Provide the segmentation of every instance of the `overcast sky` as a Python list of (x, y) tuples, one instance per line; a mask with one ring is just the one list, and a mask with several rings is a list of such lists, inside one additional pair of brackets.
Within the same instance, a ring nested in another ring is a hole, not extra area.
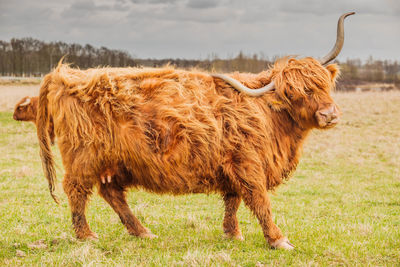
[(240, 50), (246, 54), (261, 53), (267, 56), (281, 55), (324, 56), (332, 47), (336, 37), (336, 25), (338, 17), (343, 13), (353, 11), (358, 13), (346, 19), (345, 26), (346, 37), (344, 47), (338, 59), (357, 58), (367, 59), (370, 55), (378, 59), (393, 59), (400, 60), (400, 0), (279, 0), (128, 0), (0, 0), (0, 40), (8, 41), (14, 37), (31, 37), (47, 41), (63, 41), (69, 43), (91, 44), (96, 47), (105, 46), (109, 48), (126, 50), (137, 58), (180, 58), (203, 59), (214, 53), (223, 58), (235, 56)]

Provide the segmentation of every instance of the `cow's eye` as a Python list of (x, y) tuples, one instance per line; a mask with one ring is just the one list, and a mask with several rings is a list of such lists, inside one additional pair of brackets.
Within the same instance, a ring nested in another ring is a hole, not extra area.
[(305, 88), (305, 92), (308, 96), (312, 96), (313, 95), (313, 91), (307, 88)]
[(294, 99), (293, 98), (293, 94), (290, 93), (285, 91), (284, 93), (287, 99), (288, 98), (290, 100)]

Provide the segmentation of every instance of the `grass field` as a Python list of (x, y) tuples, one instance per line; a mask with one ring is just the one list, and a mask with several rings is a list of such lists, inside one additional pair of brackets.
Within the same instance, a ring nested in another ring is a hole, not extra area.
[[(133, 190), (129, 195), (129, 203), (137, 217), (159, 237), (152, 240), (142, 240), (128, 235), (116, 214), (99, 196), (94, 195), (88, 208), (87, 215), (90, 226), (100, 237), (99, 241), (82, 242), (75, 239), (71, 224), (70, 212), (65, 195), (59, 184), (57, 194), (62, 197), (62, 204), (58, 206), (52, 201), (42, 172), (34, 126), (30, 124), (13, 121), (9, 110), (0, 113), (0, 265), (29, 265), (96, 266), (100, 265), (175, 266), (288, 266), (324, 266), (331, 265), (364, 266), (400, 266), (400, 91), (381, 93), (337, 93), (334, 97), (343, 110), (342, 123), (330, 131), (314, 131), (306, 143), (300, 165), (290, 181), (280, 187), (272, 198), (273, 211), (278, 225), (296, 247), (294, 251), (271, 250), (266, 243), (257, 221), (242, 203), (238, 215), (245, 242), (224, 239), (222, 230), (223, 204), (218, 195), (161, 196)], [(58, 179), (62, 177), (63, 170), (58, 170)], [(57, 153), (58, 163), (61, 167), (60, 157)]]

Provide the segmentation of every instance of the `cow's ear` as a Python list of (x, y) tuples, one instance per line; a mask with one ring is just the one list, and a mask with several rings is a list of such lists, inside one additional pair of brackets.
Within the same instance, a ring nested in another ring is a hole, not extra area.
[(326, 69), (330, 72), (331, 76), (331, 80), (332, 82), (336, 81), (336, 79), (340, 73), (339, 69), (337, 65), (338, 64), (331, 64), (327, 66), (326, 65)]

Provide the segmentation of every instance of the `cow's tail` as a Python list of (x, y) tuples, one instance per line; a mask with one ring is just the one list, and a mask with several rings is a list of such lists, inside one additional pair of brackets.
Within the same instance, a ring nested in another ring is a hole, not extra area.
[(40, 150), (40, 155), (43, 169), (45, 176), (48, 181), (50, 194), (56, 203), (59, 204), (59, 201), (54, 192), (55, 188), (56, 176), (55, 166), (50, 144), (49, 127), (51, 127), (50, 123), (49, 104), (48, 100), (47, 95), (49, 91), (49, 86), (51, 82), (51, 73), (45, 76), (40, 89), (38, 109), (36, 123), (37, 121), (37, 133), (39, 142)]

